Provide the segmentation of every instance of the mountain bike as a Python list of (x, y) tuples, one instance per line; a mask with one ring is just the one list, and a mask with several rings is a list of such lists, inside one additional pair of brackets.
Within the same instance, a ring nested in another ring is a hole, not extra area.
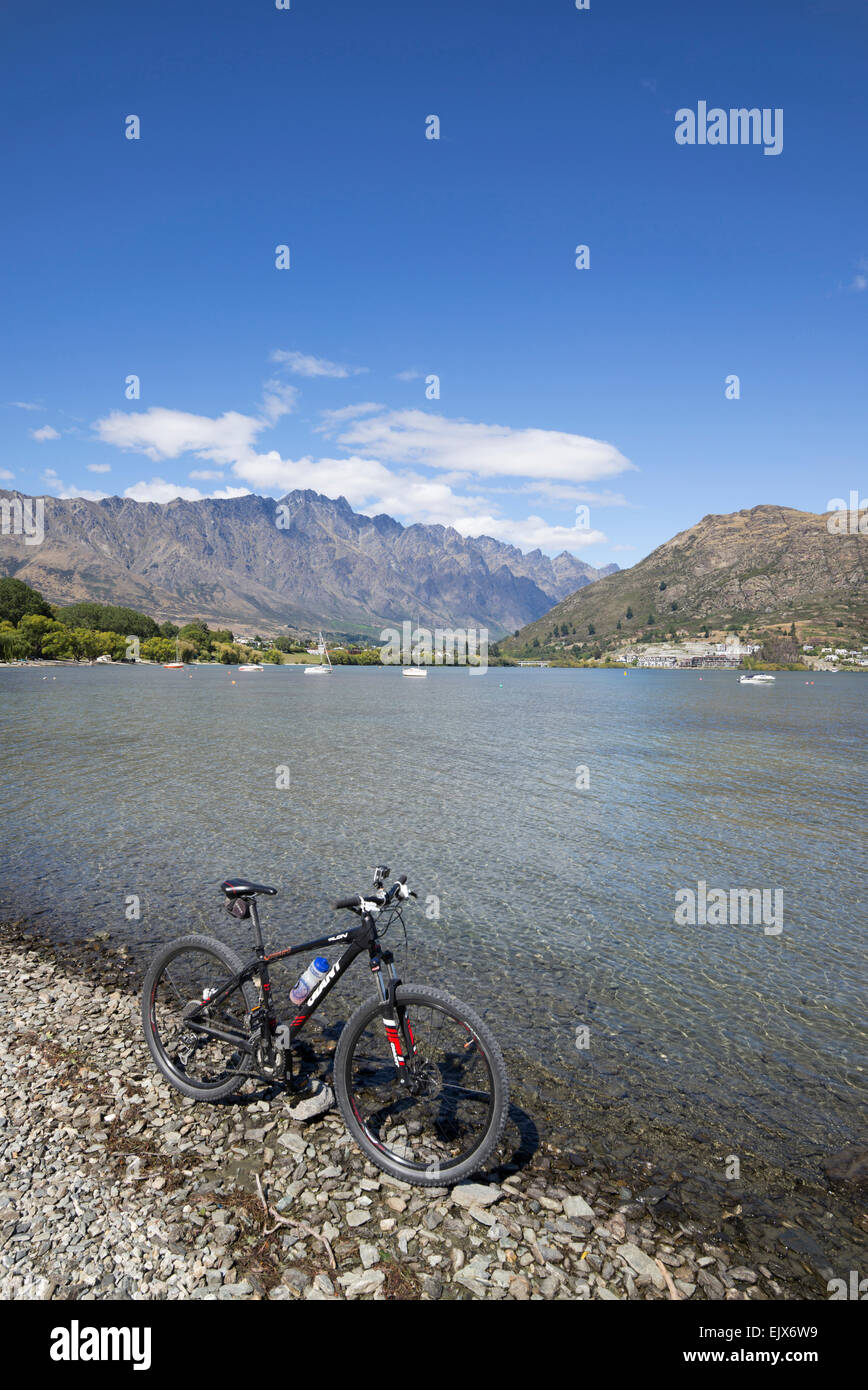
[[(488, 1025), (470, 1008), (439, 988), (403, 984), (381, 939), (396, 920), (406, 930), (402, 911), (416, 895), (403, 875), (386, 888), (389, 866), (377, 866), (372, 890), (333, 903), (360, 918), (357, 926), (293, 946), (266, 953), (257, 903), (258, 895), (275, 896), (278, 889), (236, 877), (219, 885), (231, 915), (252, 925), (256, 951), (246, 963), (217, 937), (193, 934), (167, 944), (154, 958), (143, 985), (142, 1022), (149, 1050), (159, 1071), (181, 1093), (198, 1101), (216, 1101), (234, 1094), (250, 1079), (292, 1085), (292, 1057), (301, 1030), (359, 955), (367, 952), (377, 995), (357, 1008), (343, 1027), (334, 1056), (334, 1089), (342, 1118), (357, 1145), (373, 1163), (394, 1177), (422, 1186), (454, 1184), (481, 1168), (500, 1142), (508, 1111), (508, 1079), (502, 1053)], [(279, 1022), (268, 969), (274, 962), (339, 944), (344, 949), (288, 1021)]]

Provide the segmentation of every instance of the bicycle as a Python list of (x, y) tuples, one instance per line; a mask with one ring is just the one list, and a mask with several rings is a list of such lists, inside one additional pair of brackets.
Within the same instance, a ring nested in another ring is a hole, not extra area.
[[(143, 984), (142, 1020), (149, 1051), (161, 1074), (181, 1093), (198, 1101), (216, 1101), (237, 1093), (249, 1079), (292, 1084), (292, 1054), (301, 1030), (358, 956), (367, 950), (378, 997), (361, 1004), (344, 1024), (334, 1057), (334, 1087), (341, 1115), (355, 1143), (372, 1162), (390, 1175), (420, 1186), (452, 1185), (480, 1169), (498, 1145), (508, 1116), (508, 1079), (502, 1053), (491, 1031), (474, 1011), (441, 989), (403, 984), (381, 939), (396, 919), (407, 932), (402, 910), (416, 894), (408, 888), (405, 874), (386, 889), (389, 867), (377, 865), (372, 892), (336, 901), (333, 908), (352, 911), (361, 919), (357, 926), (294, 946), (266, 953), (256, 896), (275, 896), (278, 889), (237, 878), (220, 884), (230, 914), (252, 924), (257, 953), (246, 962), (216, 937), (193, 933), (168, 944), (155, 956)], [(278, 1022), (268, 969), (271, 963), (340, 943), (346, 947), (288, 1022)]]

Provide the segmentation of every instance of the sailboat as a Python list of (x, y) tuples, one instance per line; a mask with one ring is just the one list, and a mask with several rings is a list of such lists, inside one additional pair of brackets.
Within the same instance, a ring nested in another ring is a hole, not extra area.
[(176, 637), (176, 662), (164, 663), (164, 669), (184, 669), (184, 664), (180, 658), (180, 650), (179, 639)]
[[(427, 678), (428, 673), (427, 666), (422, 665), (420, 660), (420, 664), (407, 666), (402, 669), (402, 676), (412, 678)], [(416, 630), (418, 635), (419, 625), (419, 621), (417, 616)], [(412, 651), (409, 657), (412, 663)]]
[(322, 632), (321, 630), (318, 635), (318, 640), (317, 651), (324, 660), (321, 664), (308, 666), (304, 667), (304, 673), (320, 675), (331, 673), (332, 667)]

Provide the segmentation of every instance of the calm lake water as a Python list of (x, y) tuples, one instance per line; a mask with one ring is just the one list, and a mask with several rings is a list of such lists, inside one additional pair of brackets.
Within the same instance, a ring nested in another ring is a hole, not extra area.
[[(863, 824), (867, 683), (859, 677), (781, 673), (769, 688), (740, 687), (733, 673), (489, 669), (484, 677), (446, 669), (414, 682), (389, 669), (341, 668), (318, 680), (288, 666), (245, 676), (225, 668), (0, 668), (2, 831), (0, 918), (28, 918), (57, 937), (78, 938), (106, 929), (143, 964), (159, 942), (185, 931), (207, 929), (242, 948), (249, 938), (221, 907), (217, 883), (235, 873), (281, 887), (264, 911), (267, 940), (286, 944), (338, 928), (329, 901), (368, 885), (375, 861), (406, 872), (421, 898), (409, 917), (410, 964), (398, 953), (404, 979), (440, 984), (478, 1006), (496, 1029), (526, 1095), (545, 1095), (568, 1134), (580, 1131), (582, 1094), (606, 1092), (669, 1124), (696, 1125), (797, 1167), (860, 1137), (865, 1093), (864, 987), (866, 878)], [(678, 924), (675, 894), (702, 881), (711, 888), (759, 888), (783, 893), (783, 926)], [(348, 1000), (340, 991), (327, 1002), (334, 1018), (346, 1016)], [(141, 920), (124, 916), (129, 895), (141, 898)], [(589, 1027), (588, 1048), (575, 1046), (580, 1026)], [(282, 767), (289, 768), (289, 789), (275, 785)], [(576, 788), (579, 767), (587, 767), (589, 786)], [(360, 969), (356, 991), (370, 988)]]

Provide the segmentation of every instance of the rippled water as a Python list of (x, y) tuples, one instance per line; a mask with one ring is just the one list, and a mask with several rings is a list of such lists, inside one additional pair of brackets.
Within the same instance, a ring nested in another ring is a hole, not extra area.
[[(780, 674), (771, 688), (740, 687), (733, 673), (519, 670), (433, 670), (426, 682), (403, 680), (397, 670), (342, 667), (320, 680), (287, 666), (245, 676), (221, 667), (172, 672), (146, 667), (0, 668), (3, 743), (0, 917), (28, 917), (60, 937), (108, 930), (143, 962), (157, 943), (184, 930), (208, 928), (239, 946), (247, 938), (221, 907), (215, 885), (233, 873), (280, 886), (281, 896), (266, 907), (267, 937), (282, 944), (331, 930), (330, 898), (364, 887), (377, 860), (407, 873), (421, 896), (410, 926), (410, 965), (403, 978), (442, 984), (480, 1007), (501, 1037), (524, 1086), (557, 1098), (564, 1133), (581, 1130), (581, 1095), (605, 1091), (668, 1123), (712, 1125), (729, 1140), (790, 1161), (839, 1147), (859, 1136), (865, 1077), (864, 994), (866, 875), (860, 813), (865, 804), (866, 682), (858, 677)], [(783, 890), (783, 928), (675, 924), (676, 892), (703, 880), (711, 887)], [(141, 920), (124, 916), (130, 894), (141, 899)], [(426, 917), (427, 895), (440, 898), (440, 920)], [(575, 1046), (580, 1024), (590, 1028), (588, 1049)], [(590, 786), (576, 789), (577, 767), (587, 766)], [(275, 786), (283, 766), (290, 768), (290, 788)]]

